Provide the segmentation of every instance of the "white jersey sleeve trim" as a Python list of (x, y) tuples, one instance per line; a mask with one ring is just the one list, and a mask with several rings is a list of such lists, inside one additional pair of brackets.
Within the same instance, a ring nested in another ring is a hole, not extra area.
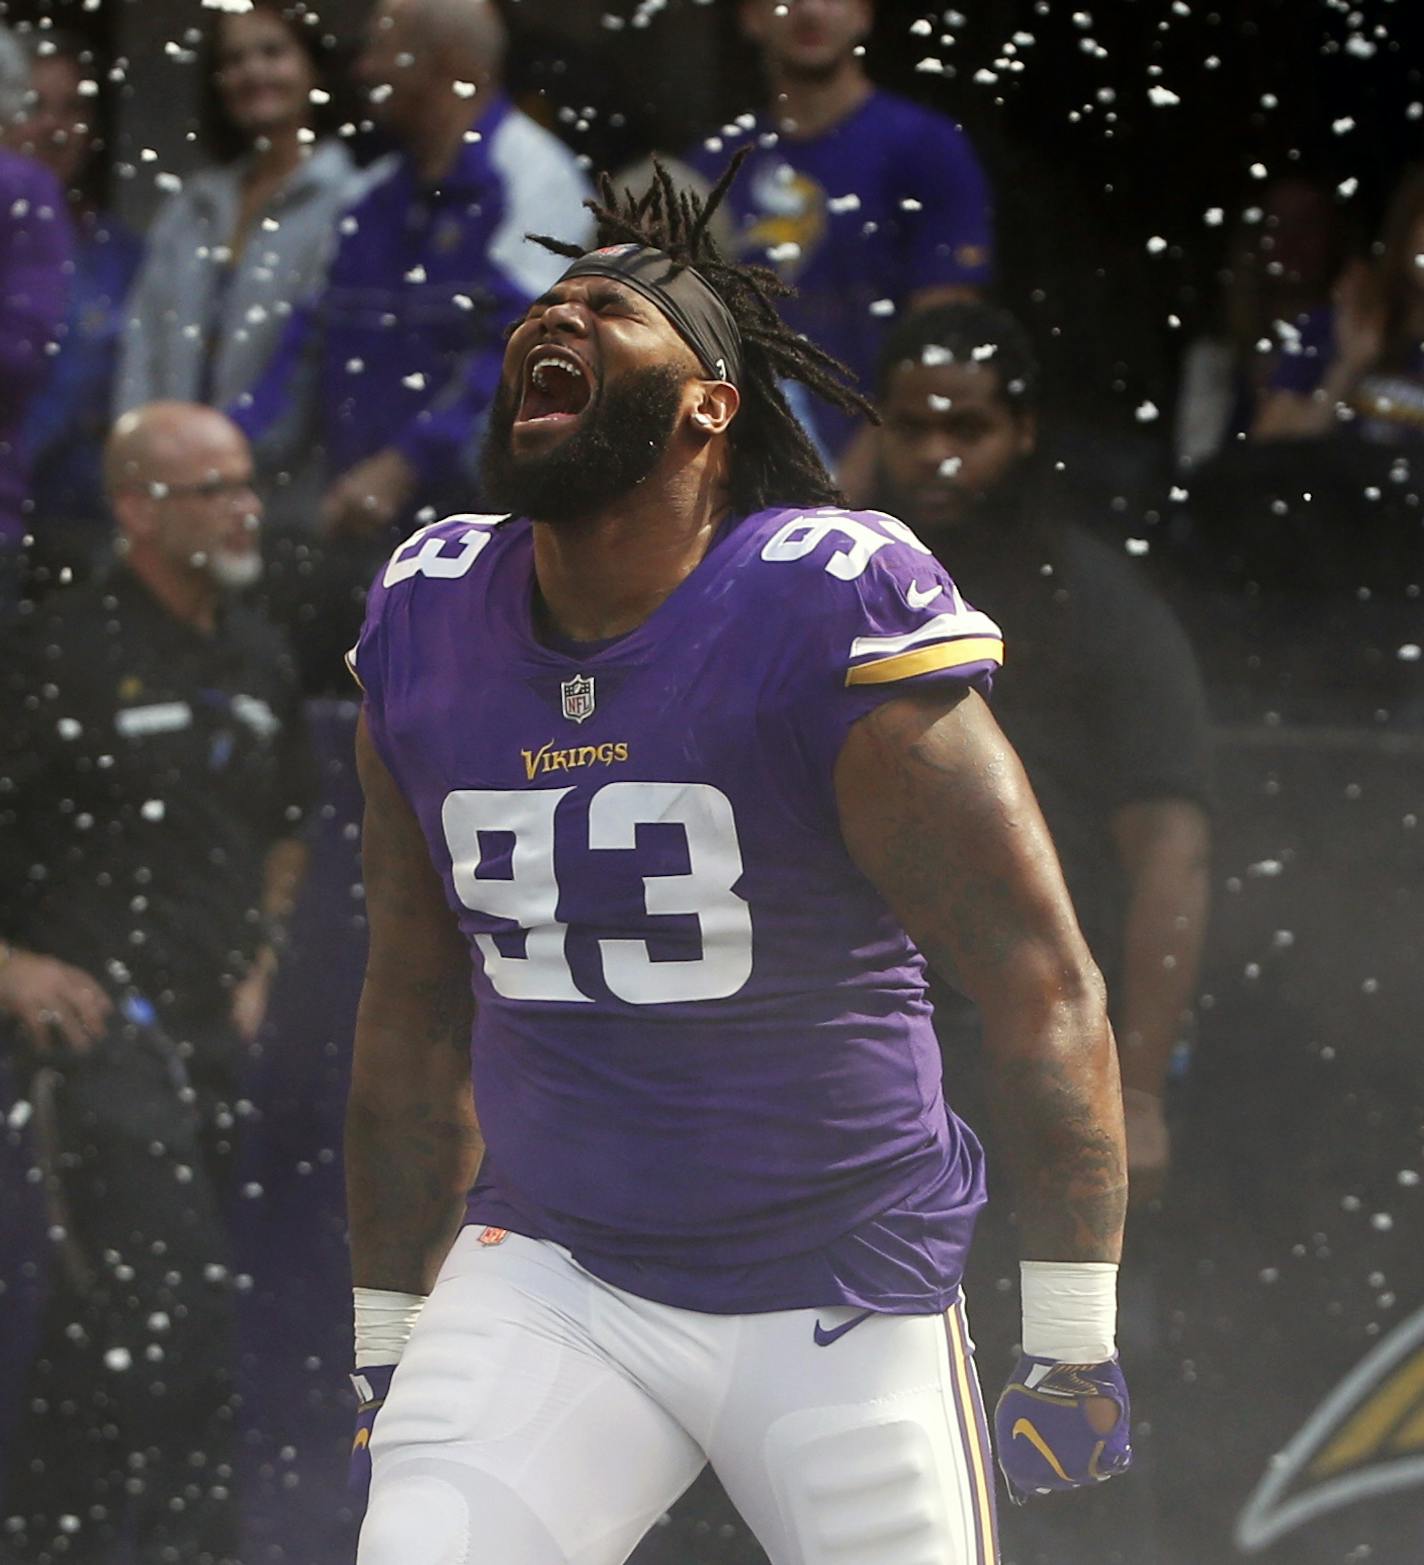
[(970, 636), (1001, 639), (1002, 634), (997, 624), (985, 614), (971, 610), (940, 614), (913, 631), (890, 637), (857, 637), (852, 642), (850, 655), (852, 659), (864, 656), (887, 656), (927, 643)]

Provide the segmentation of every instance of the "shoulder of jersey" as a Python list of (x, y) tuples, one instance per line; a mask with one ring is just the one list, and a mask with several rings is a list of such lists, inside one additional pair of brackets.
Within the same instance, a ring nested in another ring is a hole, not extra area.
[(412, 592), (423, 582), (454, 580), (469, 575), (498, 535), (500, 525), (512, 520), (505, 514), (458, 513), (421, 527), (407, 537), (391, 554), (377, 584), (384, 593), (404, 587)]
[(755, 522), (760, 536), (753, 541), (758, 583), (754, 610), (771, 616), (788, 630), (828, 637), (838, 662), (844, 658), (846, 684), (884, 683), (903, 677), (982, 662), (1002, 662), (1002, 635), (994, 621), (965, 604), (943, 566), (907, 525), (885, 512), (821, 508), (767, 512)]

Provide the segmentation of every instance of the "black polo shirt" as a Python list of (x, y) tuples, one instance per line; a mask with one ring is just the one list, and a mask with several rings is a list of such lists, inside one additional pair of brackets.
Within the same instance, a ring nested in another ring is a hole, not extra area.
[(279, 633), (236, 600), (223, 604), (214, 634), (206, 634), (172, 616), (130, 571), (121, 569), (103, 581), (55, 593), (3, 645), (0, 680), (0, 936), (81, 967), (112, 988), (135, 987), (173, 1020), (225, 1015), (231, 984), (245, 972), (263, 936), (260, 906), (265, 855), (277, 839), (300, 835), (314, 795), (315, 771), (290, 654)]
[(1176, 617), (1145, 580), (1144, 566), (1069, 519), (1072, 501), (1048, 488), (1031, 486), (1015, 504), (1008, 497), (994, 524), (962, 537), (949, 532), (935, 539), (936, 551), (968, 601), (997, 621), (1005, 635), (1005, 664), (994, 680), (990, 708), (1022, 759), (1053, 836), (1084, 934), (1113, 991), (1121, 972), (1127, 889), (1113, 829), (1116, 815), (1129, 804), (1174, 799), (1211, 807), (1211, 741), (1206, 698), (1196, 659)]

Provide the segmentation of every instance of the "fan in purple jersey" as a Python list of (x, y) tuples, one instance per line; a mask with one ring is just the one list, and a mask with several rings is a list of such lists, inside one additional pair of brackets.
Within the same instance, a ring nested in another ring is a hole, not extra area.
[[(1024, 1243), (1024, 1353), (1115, 1387), (1115, 1278), (1126, 1189), (1117, 1066), (1101, 990), (1033, 796), (985, 701), (1003, 641), (908, 527), (885, 513), (848, 511), (778, 388), (789, 377), (862, 411), (829, 357), (781, 324), (773, 274), (723, 261), (706, 230), (736, 164), (701, 203), (660, 173), (643, 196), (618, 199), (605, 180), (595, 251), (543, 241), (571, 264), (511, 331), (483, 461), (497, 515), (455, 515), (408, 538), (375, 581), (351, 666), (365, 693), (359, 740), (370, 951), (355, 1044), (347, 1142), (360, 1411), (355, 1470), (372, 1482), (358, 1561), (616, 1564), (709, 1462), (776, 1565), (828, 1537), (846, 1561), (879, 1565), (893, 1549), (980, 1565), (996, 1560), (993, 1466), (959, 1283), (985, 1181), (980, 1143), (946, 1100), (926, 987), (931, 962), (978, 1000)], [(1071, 1434), (1115, 1414), (1110, 1391), (1054, 1402), (1047, 1440), (1068, 1486), (1102, 1476)]]

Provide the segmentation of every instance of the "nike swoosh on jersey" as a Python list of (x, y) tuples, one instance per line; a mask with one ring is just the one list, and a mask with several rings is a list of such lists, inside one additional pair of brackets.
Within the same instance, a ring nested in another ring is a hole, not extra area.
[(1066, 1482), (1072, 1482), (1062, 1467), (1051, 1448), (1028, 1418), (1021, 1417), (1014, 1424), (1011, 1433), (1011, 1440), (1023, 1436), (1042, 1455), (1057, 1476)]
[(907, 601), (910, 607), (917, 610), (925, 608), (939, 597), (944, 590), (942, 584), (938, 584), (928, 589), (919, 589), (917, 582), (912, 581), (906, 592)]
[(837, 1327), (830, 1329), (823, 1328), (818, 1318), (814, 1328), (814, 1339), (817, 1345), (822, 1347), (830, 1345), (870, 1317), (875, 1311), (867, 1310)]

